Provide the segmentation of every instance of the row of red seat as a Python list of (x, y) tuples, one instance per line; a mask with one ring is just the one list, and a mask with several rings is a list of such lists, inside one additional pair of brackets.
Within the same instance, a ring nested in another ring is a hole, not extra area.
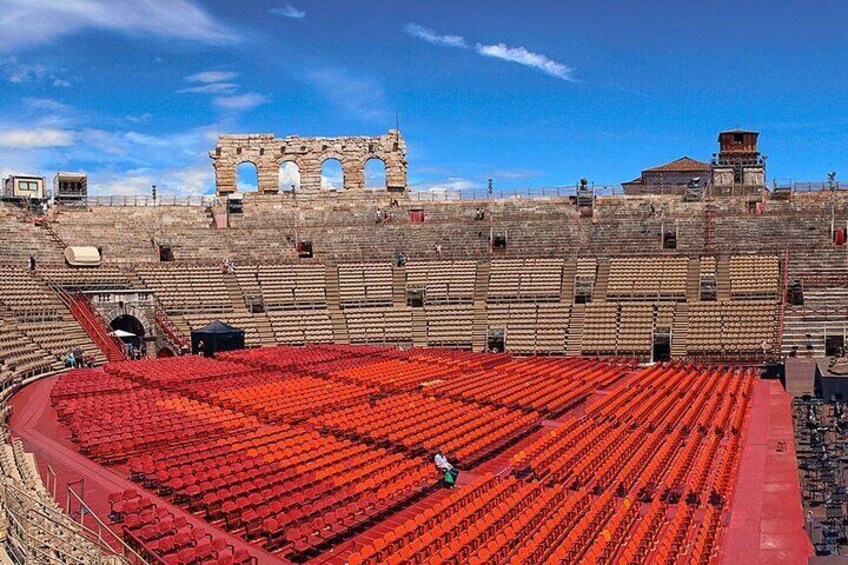
[(123, 537), (127, 544), (149, 562), (165, 565), (255, 565), (257, 559), (244, 549), (237, 550), (225, 540), (193, 527), (184, 517), (176, 517), (166, 509), (160, 508), (133, 490), (110, 494), (109, 499), (112, 510), (112, 517), (115, 522), (122, 523)]
[(491, 452), (525, 434), (540, 423), (541, 415), (531, 411), (516, 411), (505, 408), (488, 406), (444, 398), (439, 399), (412, 393), (399, 393), (312, 418), (310, 422), (324, 429), (328, 429), (354, 440), (374, 440), (402, 446), (413, 451), (433, 452), (438, 448), (459, 465), (467, 467), (484, 458)]
[(538, 410), (549, 416), (557, 416), (585, 399), (597, 389), (606, 388), (632, 369), (630, 365), (591, 359), (530, 358), (526, 359), (515, 359), (486, 371), (468, 372), (427, 389), (430, 394), (466, 399), (512, 407)]
[(107, 372), (133, 380), (167, 389), (172, 385), (177, 385), (192, 381), (213, 379), (247, 372), (252, 370), (242, 364), (216, 360), (198, 356), (184, 356), (157, 359), (155, 363), (148, 363), (122, 362), (109, 364), (104, 368)]
[(69, 371), (66, 378), (59, 379), (53, 387), (51, 393), (51, 405), (55, 406), (59, 400), (69, 398), (76, 398), (93, 394), (116, 392), (125, 392), (140, 388), (140, 384), (108, 374), (102, 368), (97, 369), (81, 369)]
[[(673, 504), (660, 500), (644, 503), (630, 497), (620, 498), (609, 492), (597, 495), (586, 489), (572, 490), (563, 485), (551, 485), (509, 477), (495, 477), (490, 474), (459, 489), (421, 514), (399, 525), (371, 543), (361, 546), (348, 557), (348, 565), (395, 565), (406, 564), (433, 565), (453, 562), (480, 565), (487, 563), (581, 563), (610, 565), (620, 563), (695, 563), (707, 565), (715, 559), (721, 532), (721, 509), (713, 506), (702, 512), (684, 502)], [(699, 513), (705, 517), (699, 521), (695, 519)]]
[(569, 421), (514, 457), (514, 465), (541, 478), (569, 484), (574, 488), (588, 486), (602, 491), (613, 489), (622, 495), (633, 494), (649, 500), (658, 494), (675, 500), (687, 496), (697, 501), (718, 497), (725, 502), (731, 493), (732, 481), (728, 479), (734, 473), (741, 448), (739, 437), (747, 412), (753, 375), (720, 370), (712, 371), (670, 366), (658, 366), (640, 371), (620, 393), (589, 408), (582, 419)]
[(260, 424), (256, 419), (228, 409), (224, 409), (179, 395), (154, 389), (143, 388), (126, 392), (87, 395), (82, 397), (64, 398), (56, 400), (56, 408), (59, 420), (68, 427), (75, 442), (80, 445), (81, 452), (99, 461), (107, 463), (119, 462), (130, 456), (161, 447), (194, 441), (200, 437), (213, 437), (253, 428)]

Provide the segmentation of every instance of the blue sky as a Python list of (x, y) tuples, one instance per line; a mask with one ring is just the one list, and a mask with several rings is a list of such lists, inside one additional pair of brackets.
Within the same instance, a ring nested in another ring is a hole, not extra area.
[(848, 7), (842, 1), (613, 1), (507, 2), (267, 0), (0, 0), (0, 172), (37, 172), (51, 178), (56, 170), (86, 170), (97, 193), (146, 193), (154, 182), (165, 192), (192, 193), (212, 191), (212, 168), (207, 154), (219, 133), (273, 132), (281, 136), (382, 134), (399, 121), (409, 147), (410, 183), (422, 189), (483, 187), (490, 176), (499, 188), (570, 185), (582, 176), (604, 185), (636, 178), (640, 170), (684, 155), (707, 160), (716, 149), (716, 133), (723, 128), (759, 129), (772, 180), (820, 180), (832, 169), (848, 180)]

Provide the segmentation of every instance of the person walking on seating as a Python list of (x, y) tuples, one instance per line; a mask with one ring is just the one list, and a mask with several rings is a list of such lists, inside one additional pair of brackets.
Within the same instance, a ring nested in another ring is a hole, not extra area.
[(446, 488), (454, 488), (456, 480), (459, 474), (459, 470), (454, 467), (447, 459), (444, 455), (441, 449), (438, 449), (434, 457), (434, 462), (437, 468), (444, 474), (443, 483)]

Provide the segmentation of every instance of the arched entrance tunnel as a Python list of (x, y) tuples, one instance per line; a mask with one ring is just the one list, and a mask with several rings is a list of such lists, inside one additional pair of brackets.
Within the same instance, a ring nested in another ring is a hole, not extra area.
[(119, 330), (133, 334), (134, 337), (122, 337), (121, 339), (126, 343), (131, 343), (137, 348), (141, 346), (145, 336), (145, 329), (143, 324), (139, 319), (131, 315), (125, 314), (115, 318), (110, 325), (113, 330)]

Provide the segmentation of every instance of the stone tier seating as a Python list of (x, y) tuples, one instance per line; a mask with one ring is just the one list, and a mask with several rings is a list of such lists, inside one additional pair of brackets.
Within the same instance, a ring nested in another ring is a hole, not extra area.
[(8, 203), (0, 203), (0, 248), (0, 263), (10, 264), (26, 268), (30, 255), (34, 256), (39, 264), (60, 264), (64, 262), (62, 250), (55, 242), (51, 240), (43, 229), (35, 226), (31, 221), (24, 221), (24, 211)]
[(291, 264), (287, 265), (268, 265), (252, 266), (238, 265), (235, 272), (240, 287), (248, 301), (253, 297), (261, 297), (265, 310), (316, 308), (326, 308), (326, 271), (324, 265)]
[(410, 343), (412, 339), (412, 312), (410, 308), (367, 308), (347, 309), (344, 314), (349, 337), (351, 344), (371, 343), (376, 344), (403, 343)]
[(488, 299), (490, 303), (504, 302), (551, 301), (559, 301), (561, 292), (564, 260), (560, 259), (513, 259), (503, 260), (497, 259), (492, 261), (489, 276)]
[(489, 329), (505, 329), (505, 346), (510, 351), (529, 354), (538, 353), (565, 353), (567, 342), (570, 308), (569, 304), (539, 303), (532, 304), (490, 305), (487, 310)]
[(334, 338), (331, 320), (328, 311), (324, 310), (300, 310), (272, 311), (267, 313), (274, 332), (277, 343), (296, 345), (311, 343), (332, 343)]
[(674, 306), (669, 304), (639, 303), (592, 302), (586, 306), (583, 334), (582, 348), (583, 354), (590, 354), (645, 357), (651, 354), (654, 330), (659, 329), (671, 330), (674, 317)]
[(338, 278), (340, 303), (342, 307), (381, 306), (390, 306), (393, 298), (393, 277), (391, 265), (387, 263), (381, 264), (347, 263), (338, 265)]
[(427, 326), (427, 345), (432, 346), (457, 347), (467, 348), (472, 346), (472, 330), (474, 318), (474, 311), (470, 306), (452, 305), (432, 305), (426, 307), (424, 312)]
[(182, 266), (154, 267), (140, 266), (135, 270), (143, 280), (147, 287), (155, 291), (160, 302), (169, 314), (208, 313), (219, 313), (232, 312), (233, 305), (228, 294), (223, 274), (220, 267), (212, 266)]
[[(10, 487), (4, 498), (4, 514), (13, 515), (15, 520), (2, 524), (7, 545), (18, 560), (29, 562), (82, 563), (93, 565), (108, 565), (116, 562), (117, 557), (89, 540), (78, 522), (68, 516), (50, 494), (42, 482), (33, 455), (25, 452), (22, 443), (17, 439), (9, 440), (7, 430), (3, 427), (0, 448), (0, 478)], [(8, 410), (4, 405), (3, 421)], [(3, 557), (9, 559), (4, 550)]]
[(778, 296), (780, 285), (780, 271), (778, 258), (774, 256), (746, 255), (730, 257), (730, 289), (732, 298), (737, 299), (773, 297)]
[(689, 262), (687, 257), (631, 257), (621, 258), (615, 257), (610, 260), (609, 280), (606, 294), (607, 298), (655, 299), (686, 300), (686, 285)]
[[(101, 353), (56, 294), (39, 279), (40, 271), (34, 276), (23, 267), (0, 266), (0, 288), (4, 289), (0, 297), (0, 304), (6, 311), (1, 315), (10, 331), (16, 332), (28, 338), (30, 344), (38, 344), (36, 350), (42, 354), (46, 351), (48, 356), (37, 365), (45, 371), (75, 347), (81, 347), (86, 356), (94, 354), (100, 362), (104, 359)], [(32, 374), (33, 370), (29, 363), (25, 363), (27, 374)], [(25, 342), (18, 342), (23, 348)]]
[(128, 274), (122, 271), (117, 266), (104, 266), (96, 268), (77, 268), (53, 266), (48, 266), (37, 270), (40, 276), (46, 280), (67, 289), (78, 290), (108, 290), (129, 289), (133, 286)]
[(406, 288), (425, 288), (424, 296), (425, 304), (448, 304), (469, 303), (473, 302), (476, 278), (477, 266), (475, 262), (469, 261), (443, 261), (441, 262), (413, 262), (405, 266), (406, 282)]
[(694, 303), (689, 305), (689, 330), (687, 338), (687, 352), (694, 356), (719, 353), (732, 356), (751, 356), (762, 355), (764, 344), (767, 351), (771, 352), (775, 345), (775, 338), (779, 309), (777, 303), (772, 300), (753, 301), (736, 300), (729, 302), (714, 302)]

